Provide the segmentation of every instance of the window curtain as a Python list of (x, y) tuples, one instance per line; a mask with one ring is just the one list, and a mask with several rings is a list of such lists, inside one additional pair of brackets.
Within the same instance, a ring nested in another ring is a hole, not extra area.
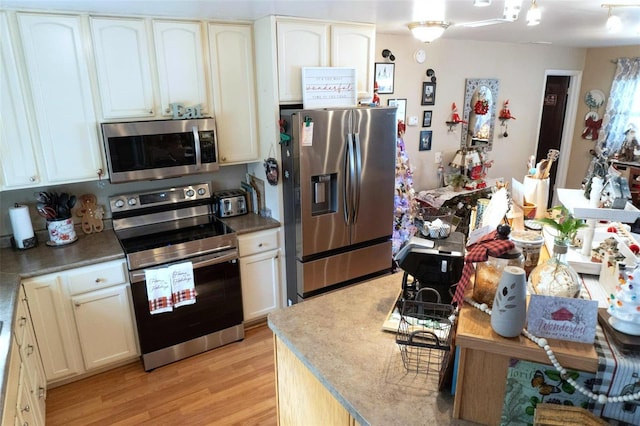
[(620, 58), (615, 61), (617, 65), (611, 89), (603, 119), (602, 128), (605, 130), (600, 133), (598, 140), (598, 147), (605, 148), (608, 156), (620, 150), (625, 138), (625, 131), (629, 129), (630, 122), (629, 118), (634, 99), (640, 85), (640, 57), (634, 58)]

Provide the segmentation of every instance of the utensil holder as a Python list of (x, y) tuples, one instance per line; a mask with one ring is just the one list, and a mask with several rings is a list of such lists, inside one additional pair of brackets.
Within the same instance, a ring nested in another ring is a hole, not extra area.
[(47, 227), (49, 235), (49, 240), (45, 243), (49, 246), (61, 246), (75, 242), (77, 238), (72, 218), (66, 218), (68, 219), (50, 220), (47, 221)]

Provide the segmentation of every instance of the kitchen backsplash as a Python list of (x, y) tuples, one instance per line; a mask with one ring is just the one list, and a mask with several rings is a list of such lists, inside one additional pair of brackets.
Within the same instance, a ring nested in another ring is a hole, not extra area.
[[(117, 194), (165, 188), (177, 185), (211, 182), (213, 191), (236, 188), (240, 188), (240, 182), (244, 180), (247, 172), (246, 165), (220, 167), (217, 173), (193, 175), (180, 178), (119, 184), (112, 184), (106, 179), (103, 184), (97, 181), (85, 182), (55, 186), (40, 187), (0, 192), (0, 237), (11, 236), (12, 230), (9, 218), (9, 208), (16, 204), (29, 205), (32, 223), (34, 230), (38, 231), (46, 229), (46, 220), (38, 215), (35, 208), (36, 200), (35, 194), (41, 191), (48, 191), (65, 192), (78, 196), (88, 193), (97, 195), (98, 204), (103, 206), (105, 210), (105, 219), (111, 219), (111, 213), (108, 206), (108, 197)], [(73, 216), (75, 223), (80, 223), (81, 219), (75, 215), (75, 207)]]

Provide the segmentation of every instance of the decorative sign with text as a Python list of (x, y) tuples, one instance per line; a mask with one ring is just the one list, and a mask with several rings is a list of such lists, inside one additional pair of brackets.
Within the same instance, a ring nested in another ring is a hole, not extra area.
[(302, 78), (303, 108), (307, 109), (318, 108), (343, 107), (353, 107), (357, 105), (357, 85), (356, 72), (355, 68), (333, 67), (302, 67)]
[(171, 103), (170, 108), (172, 115), (172, 119), (176, 120), (187, 119), (192, 119), (203, 118), (202, 112), (202, 108), (200, 104), (193, 106), (185, 106), (179, 103)]
[(598, 304), (597, 300), (591, 300), (535, 295), (530, 295), (527, 317), (528, 321), (527, 330), (536, 336), (585, 343), (594, 343), (595, 333), (597, 322), (597, 314)]

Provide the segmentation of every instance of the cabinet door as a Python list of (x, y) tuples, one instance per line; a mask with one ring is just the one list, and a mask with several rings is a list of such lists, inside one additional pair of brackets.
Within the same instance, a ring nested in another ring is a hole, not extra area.
[(65, 15), (54, 16), (35, 14), (19, 13), (18, 17), (24, 52), (39, 134), (47, 183), (56, 183), (82, 181), (97, 178), (99, 169), (103, 171), (101, 149), (97, 135), (97, 124), (86, 57), (83, 47), (85, 38), (81, 30), (80, 17)]
[(27, 298), (30, 313), (42, 360), (47, 381), (50, 382), (80, 373), (82, 369), (77, 339), (73, 325), (73, 321), (66, 307), (59, 277), (55, 275), (49, 275), (23, 281), (23, 285)]
[(153, 89), (149, 46), (144, 19), (106, 18), (91, 18), (91, 27), (103, 117), (107, 118), (146, 117), (153, 116)]
[(374, 81), (375, 41), (375, 26), (369, 25), (331, 24), (331, 67), (347, 67), (356, 68), (358, 99), (372, 97)]
[(204, 62), (205, 51), (202, 44), (201, 24), (197, 22), (157, 21), (153, 21), (155, 48), (158, 72), (160, 95), (160, 103), (162, 115), (168, 116), (172, 114), (170, 104), (175, 103), (189, 106), (202, 105), (202, 113), (207, 113), (209, 105)]
[(279, 98), (281, 102), (296, 103), (302, 103), (302, 91), (301, 72), (303, 67), (322, 67), (329, 66), (328, 38), (329, 24), (303, 21), (291, 21), (283, 20), (276, 23), (277, 42)]
[(209, 24), (209, 42), (211, 65), (212, 88), (219, 150), (221, 165), (256, 161), (258, 157), (257, 114), (254, 67), (253, 38), (251, 26), (243, 25)]
[(279, 250), (272, 250), (266, 252), (245, 257), (240, 257), (240, 269), (242, 288), (244, 319), (245, 321), (264, 316), (278, 307), (279, 268), (278, 259)]
[(0, 419), (0, 425), (13, 425), (18, 413), (19, 387), (19, 383), (21, 363), (18, 345), (14, 338), (7, 342), (11, 345), (9, 362), (5, 366), (5, 376), (4, 389), (3, 391), (5, 396), (4, 401), (4, 405)]
[(131, 311), (129, 284), (123, 284), (75, 296), (71, 299), (74, 309), (74, 314), (86, 369), (89, 370), (129, 358), (137, 356), (138, 354)]
[(2, 172), (2, 188), (10, 189), (41, 184), (41, 177), (37, 166), (33, 143), (34, 139), (27, 116), (25, 97), (19, 77), (19, 73), (9, 31), (7, 18), (5, 14), (0, 14), (0, 94), (0, 116), (2, 124), (0, 128), (0, 161)]

